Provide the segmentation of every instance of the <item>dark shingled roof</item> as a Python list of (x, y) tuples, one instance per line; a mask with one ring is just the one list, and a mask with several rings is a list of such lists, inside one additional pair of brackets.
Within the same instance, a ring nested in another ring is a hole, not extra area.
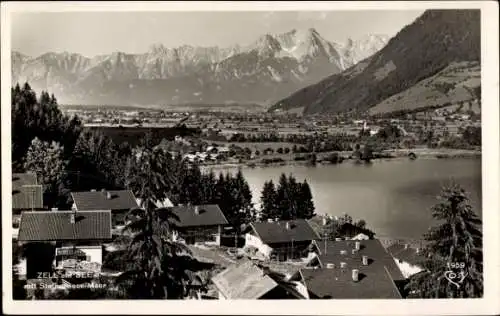
[(391, 277), (389, 273), (383, 265), (368, 265), (359, 267), (358, 282), (352, 281), (352, 267), (348, 267), (344, 269), (337, 267), (330, 269), (326, 268), (314, 269), (304, 269), (300, 270), (302, 277), (311, 297), (339, 299), (402, 299), (401, 295)]
[(43, 189), (42, 185), (38, 185), (37, 182), (36, 175), (31, 173), (13, 173), (12, 176), (12, 209), (39, 209), (43, 208)]
[[(214, 204), (208, 205), (186, 206), (176, 206), (168, 208), (171, 212), (179, 218), (172, 221), (175, 223), (179, 227), (199, 227), (204, 226), (223, 225), (227, 225), (228, 221), (221, 210), (218, 205)], [(195, 207), (198, 207), (199, 213), (200, 214), (196, 214)]]
[[(352, 240), (330, 241), (326, 241), (326, 252), (325, 249), (325, 241), (317, 241), (318, 246), (320, 253), (318, 257), (321, 264), (324, 268), (329, 263), (333, 263), (336, 267), (340, 267), (340, 262), (346, 262), (348, 270), (362, 267), (362, 256), (365, 255), (369, 258), (369, 266), (382, 266), (386, 268), (393, 280), (403, 280), (405, 279), (393, 258), (386, 250), (379, 239), (373, 239), (371, 240), (360, 240), (360, 249), (356, 254), (352, 254), (352, 249), (354, 249), (356, 241)], [(341, 250), (346, 250), (346, 254), (341, 254)]]
[(23, 212), (21, 218), (18, 241), (52, 241), (75, 240), (92, 240), (111, 239), (111, 211), (77, 211), (75, 223), (70, 223), (70, 216), (74, 211), (45, 211)]
[(264, 274), (264, 271), (258, 267), (252, 262), (247, 260), (243, 263), (232, 265), (222, 272), (213, 277), (212, 281), (219, 291), (223, 294), (226, 299), (258, 299), (273, 289), (278, 285), (272, 278)]
[[(256, 234), (265, 244), (285, 243), (295, 241), (310, 241), (320, 238), (307, 221), (303, 219), (298, 219), (298, 220), (266, 222), (255, 222), (250, 224)], [(285, 228), (288, 221), (290, 227), (289, 229)]]
[[(129, 190), (110, 190), (106, 191), (97, 191), (75, 192), (70, 193), (76, 206), (77, 210), (127, 210), (134, 208), (138, 208), (139, 206), (136, 201), (134, 194)], [(107, 198), (108, 191), (111, 195), (110, 199)]]

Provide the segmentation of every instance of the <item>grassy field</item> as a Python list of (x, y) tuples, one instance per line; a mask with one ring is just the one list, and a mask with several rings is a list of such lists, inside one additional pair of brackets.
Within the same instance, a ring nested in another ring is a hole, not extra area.
[(447, 67), (435, 75), (421, 81), (409, 88), (384, 100), (370, 109), (370, 114), (384, 113), (401, 110), (421, 108), (431, 106), (438, 106), (448, 103), (455, 104), (460, 102), (473, 100), (474, 98), (469, 91), (469, 89), (481, 85), (480, 68), (479, 62), (461, 62), (451, 64)]

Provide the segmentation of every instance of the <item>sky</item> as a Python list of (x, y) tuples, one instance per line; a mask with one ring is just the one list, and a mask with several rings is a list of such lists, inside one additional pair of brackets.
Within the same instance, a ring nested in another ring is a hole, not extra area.
[(358, 38), (367, 34), (382, 34), (393, 36), (405, 26), (412, 23), (424, 10), (390, 11), (357, 11), (282, 11), (184, 12), (25, 12), (12, 14), (11, 37), (12, 49), (31, 56), (36, 56), (48, 52), (65, 52), (78, 53), (88, 57), (120, 51), (131, 53), (145, 53), (152, 44), (162, 44), (167, 47), (177, 47), (182, 45), (227, 47), (236, 44), (247, 45), (267, 33), (273, 34), (286, 32), (295, 29), (315, 28), (325, 39), (342, 43), (348, 38)]

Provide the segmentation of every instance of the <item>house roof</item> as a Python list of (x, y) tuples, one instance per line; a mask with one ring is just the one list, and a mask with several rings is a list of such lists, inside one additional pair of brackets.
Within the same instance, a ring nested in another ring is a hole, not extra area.
[(213, 277), (212, 281), (219, 291), (223, 294), (226, 299), (258, 299), (279, 285), (271, 278), (263, 273), (265, 272), (250, 261), (245, 261), (244, 263), (233, 265), (229, 267), (225, 270)]
[[(267, 244), (284, 243), (295, 241), (305, 241), (314, 240), (320, 238), (307, 221), (303, 219), (298, 219), (298, 220), (266, 222), (255, 222), (250, 224), (253, 230), (262, 241)], [(287, 223), (289, 223), (289, 229), (287, 229)]]
[(314, 269), (304, 269), (300, 270), (301, 275), (305, 285), (310, 293), (319, 298), (346, 299), (402, 299), (401, 295), (385, 266), (381, 265), (368, 265), (359, 267), (358, 282), (352, 281), (352, 267), (344, 269), (337, 267), (330, 269), (326, 268)]
[[(372, 239), (370, 240), (364, 240), (356, 241), (352, 240), (330, 241), (316, 241), (320, 252), (318, 258), (322, 266), (325, 267), (329, 263), (333, 263), (335, 267), (339, 267), (341, 262), (346, 262), (348, 269), (353, 269), (363, 267), (362, 262), (362, 256), (365, 255), (369, 258), (369, 266), (382, 266), (386, 268), (393, 280), (403, 280), (405, 279), (395, 262), (393, 257), (385, 249), (379, 239)], [(356, 242), (360, 242), (360, 249), (356, 254), (351, 254)], [(342, 249), (346, 251), (346, 254), (341, 254)], [(325, 243), (326, 245), (326, 252), (325, 249)]]
[[(139, 207), (131, 190), (114, 190), (104, 191), (99, 191), (72, 192), (71, 195), (76, 206), (77, 210), (127, 210)], [(110, 193), (110, 198), (108, 199), (107, 193)]]
[(404, 244), (395, 243), (388, 247), (387, 246), (387, 251), (395, 258), (399, 260), (403, 261), (416, 266), (420, 264), (425, 258), (420, 254), (422, 253), (417, 252), (417, 249), (409, 246), (406, 248)]
[(37, 179), (35, 174), (29, 173), (13, 173), (12, 176), (12, 209), (32, 209), (30, 208), (38, 209), (43, 208), (43, 189), (42, 185), (37, 184)]
[[(174, 221), (178, 227), (197, 227), (204, 226), (223, 225), (227, 225), (228, 221), (221, 210), (218, 205), (214, 204), (208, 204), (210, 205), (184, 206), (176, 206), (168, 208), (172, 213), (178, 217), (178, 220), (174, 220)], [(198, 209), (200, 213), (196, 214), (196, 206)]]
[(70, 218), (73, 211), (45, 211), (23, 212), (21, 216), (18, 241), (52, 241), (75, 240), (84, 240), (111, 239), (111, 210), (104, 211), (79, 211), (75, 212), (75, 223), (71, 223)]

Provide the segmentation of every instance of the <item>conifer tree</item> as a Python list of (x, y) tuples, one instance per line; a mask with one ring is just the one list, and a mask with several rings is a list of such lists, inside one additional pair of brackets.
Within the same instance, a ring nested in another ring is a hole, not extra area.
[(265, 182), (261, 195), (261, 203), (260, 216), (261, 220), (274, 219), (278, 217), (279, 219), (279, 215), (277, 212), (277, 194), (275, 186), (272, 180)]
[(315, 211), (312, 194), (309, 185), (306, 180), (301, 184), (299, 184), (300, 192), (297, 197), (297, 200), (299, 212), (299, 217), (304, 219), (308, 219), (312, 218), (315, 214), (314, 209)]

